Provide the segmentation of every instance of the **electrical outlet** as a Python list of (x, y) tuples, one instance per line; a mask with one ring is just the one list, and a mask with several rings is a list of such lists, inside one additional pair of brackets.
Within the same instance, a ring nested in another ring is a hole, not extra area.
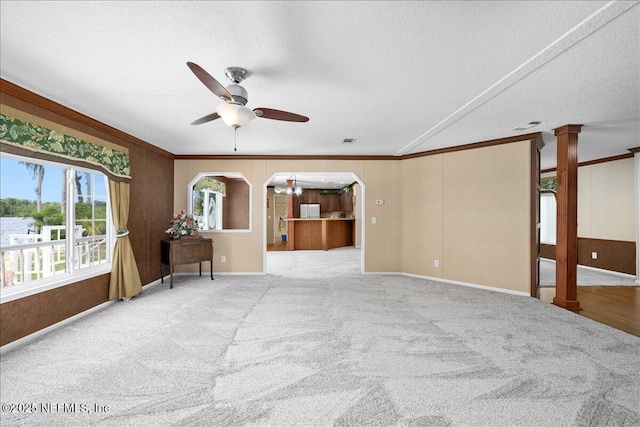
[(439, 264), (439, 260), (434, 260), (434, 267), (439, 267), (440, 263)]
[(222, 263), (226, 263), (226, 256), (221, 256), (221, 261)]
[(382, 205), (384, 204), (384, 200), (379, 199), (377, 200), (376, 201), (376, 205)]
[(597, 259), (597, 252), (592, 252), (592, 259)]

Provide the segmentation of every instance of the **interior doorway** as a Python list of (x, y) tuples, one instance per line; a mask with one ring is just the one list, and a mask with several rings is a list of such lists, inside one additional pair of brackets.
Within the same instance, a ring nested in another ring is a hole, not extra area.
[[(301, 204), (317, 203), (308, 201), (306, 196), (316, 194), (318, 198), (317, 204), (323, 206), (318, 220), (344, 220), (353, 222), (353, 245), (347, 246), (357, 250), (358, 255), (354, 265), (357, 271), (364, 272), (364, 251), (365, 229), (364, 225), (365, 211), (365, 185), (354, 172), (279, 172), (272, 175), (264, 184), (264, 194), (266, 198), (263, 215), (264, 221), (264, 239), (263, 252), (264, 272), (268, 273), (269, 254), (276, 252), (306, 252), (305, 257), (313, 255), (321, 258), (331, 255), (327, 254), (335, 249), (292, 251), (289, 246), (290, 240), (288, 233), (287, 203), (291, 200), (286, 192), (287, 188), (287, 181), (293, 181), (297, 190), (292, 197), (298, 198), (293, 206), (297, 207)], [(354, 263), (354, 256), (347, 257), (333, 257), (339, 262)], [(301, 220), (294, 212), (293, 218)], [(326, 200), (335, 202), (325, 205)]]
[(267, 251), (282, 251), (287, 250), (287, 195), (275, 194), (273, 196), (274, 203), (273, 204), (273, 222), (272, 220), (273, 235), (272, 239), (267, 244)]

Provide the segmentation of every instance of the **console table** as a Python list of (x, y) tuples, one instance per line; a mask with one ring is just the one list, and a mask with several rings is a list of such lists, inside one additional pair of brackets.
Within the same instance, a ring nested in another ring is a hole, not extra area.
[(213, 240), (209, 238), (195, 237), (197, 238), (175, 239), (161, 240), (161, 261), (160, 265), (161, 283), (164, 283), (163, 272), (163, 264), (169, 265), (170, 271), (170, 288), (173, 288), (173, 273), (175, 265), (199, 263), (199, 274), (202, 275), (202, 261), (209, 261), (211, 266), (211, 280), (214, 280), (213, 273)]

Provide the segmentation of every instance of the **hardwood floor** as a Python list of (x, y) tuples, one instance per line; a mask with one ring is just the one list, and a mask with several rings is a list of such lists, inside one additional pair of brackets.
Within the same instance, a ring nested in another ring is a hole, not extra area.
[[(604, 287), (594, 286), (584, 287), (578, 287), (578, 300), (582, 309), (577, 314), (636, 336), (640, 337), (640, 287), (634, 286), (610, 286)], [(555, 287), (541, 287), (540, 292), (540, 300), (551, 303), (555, 294)]]
[(267, 251), (286, 251), (287, 249), (287, 242), (284, 242), (279, 239), (277, 239), (275, 244), (268, 244), (267, 247)]

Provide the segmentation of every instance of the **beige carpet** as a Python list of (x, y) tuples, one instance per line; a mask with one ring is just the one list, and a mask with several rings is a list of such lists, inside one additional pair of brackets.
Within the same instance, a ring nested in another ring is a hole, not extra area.
[(535, 299), (407, 277), (359, 274), (359, 250), (340, 250), (325, 252), (268, 253), (269, 276), (178, 277), (171, 291), (167, 283), (144, 288), (144, 293), (128, 302), (119, 302), (60, 329), (28, 345), (3, 355), (0, 361), (1, 425), (73, 426), (221, 426), (242, 425), (277, 426), (382, 425), (405, 426), (636, 426), (640, 424), (640, 339)]

